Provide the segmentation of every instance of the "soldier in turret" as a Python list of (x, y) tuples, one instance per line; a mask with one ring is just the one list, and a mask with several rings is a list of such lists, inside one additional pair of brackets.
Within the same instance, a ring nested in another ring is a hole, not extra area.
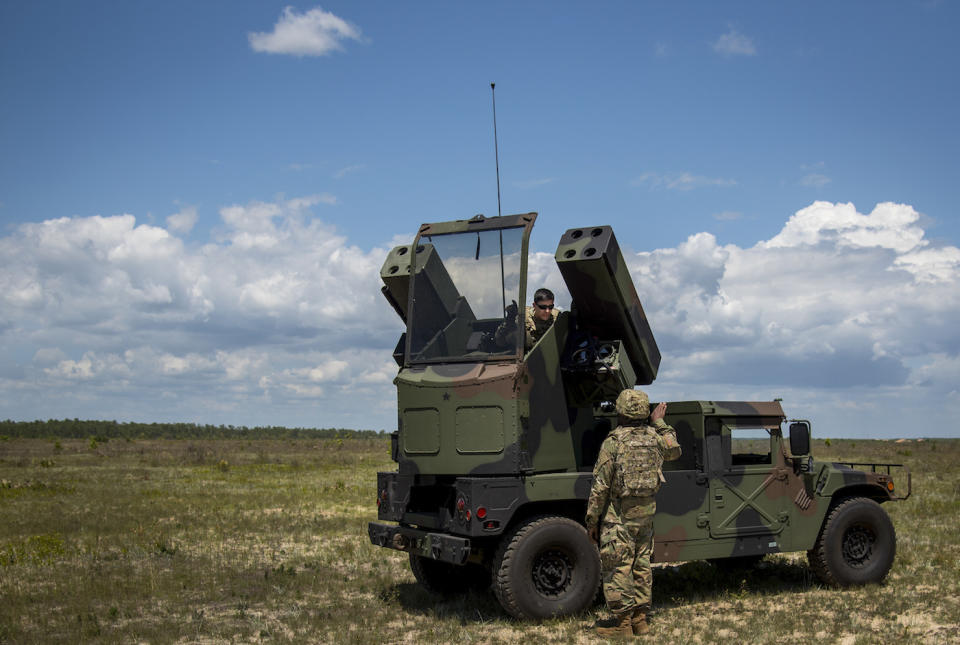
[(526, 307), (525, 318), (526, 335), (525, 340), (525, 349), (530, 350), (533, 346), (554, 323), (558, 315), (554, 305), (554, 293), (547, 288), (540, 288), (535, 292), (532, 306)]
[[(555, 309), (553, 292), (545, 288), (539, 288), (534, 295), (533, 304), (525, 308), (524, 317), (525, 337), (524, 341), (525, 351), (529, 351), (554, 323), (559, 312)], [(505, 320), (495, 331), (495, 341), (498, 346), (510, 346), (516, 342), (517, 316), (517, 305), (515, 300), (511, 305), (507, 307)]]
[(674, 429), (663, 421), (667, 405), (660, 402), (651, 414), (648, 396), (642, 391), (630, 389), (622, 391), (615, 402), (620, 424), (603, 442), (594, 470), (594, 479), (588, 503), (585, 523), (592, 541), (599, 546), (602, 570), (603, 588), (608, 607), (613, 615), (613, 625), (596, 629), (603, 636), (642, 634), (649, 630), (646, 620), (652, 597), (652, 575), (650, 560), (653, 548), (653, 523), (656, 507), (655, 496), (664, 478), (661, 469), (663, 462), (678, 459), (681, 451)]

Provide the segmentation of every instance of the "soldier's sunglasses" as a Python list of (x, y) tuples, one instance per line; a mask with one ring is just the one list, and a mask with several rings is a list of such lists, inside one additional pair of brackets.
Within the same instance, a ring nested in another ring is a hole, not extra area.
[(537, 303), (536, 304), (536, 305), (539, 309), (544, 310), (553, 310), (555, 305), (553, 304), (545, 305)]

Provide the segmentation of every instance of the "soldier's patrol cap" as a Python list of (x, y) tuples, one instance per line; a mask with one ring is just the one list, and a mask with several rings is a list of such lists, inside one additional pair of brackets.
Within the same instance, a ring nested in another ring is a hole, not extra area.
[(633, 389), (626, 389), (621, 392), (616, 401), (616, 409), (619, 415), (629, 419), (644, 419), (648, 417), (650, 412), (649, 407), (649, 398), (647, 394), (642, 391)]

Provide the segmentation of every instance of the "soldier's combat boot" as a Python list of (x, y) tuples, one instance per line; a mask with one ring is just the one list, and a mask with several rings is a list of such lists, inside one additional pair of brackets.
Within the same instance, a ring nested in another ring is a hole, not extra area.
[(649, 626), (646, 619), (646, 615), (645, 611), (639, 609), (634, 611), (631, 621), (632, 629), (632, 633), (635, 635), (641, 635), (649, 632)]
[(633, 632), (631, 622), (631, 613), (625, 613), (615, 617), (611, 620), (612, 624), (608, 626), (598, 626), (596, 630), (597, 634), (601, 636), (614, 636), (633, 637)]

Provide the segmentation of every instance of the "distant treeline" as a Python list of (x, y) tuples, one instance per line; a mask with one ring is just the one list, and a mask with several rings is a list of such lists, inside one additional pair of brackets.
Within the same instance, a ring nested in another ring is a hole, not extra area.
[(277, 426), (261, 427), (252, 427), (228, 425), (201, 425), (190, 423), (147, 423), (68, 419), (58, 419), (29, 421), (0, 421), (0, 436), (24, 438), (95, 438), (99, 441), (110, 439), (333, 439), (357, 438), (364, 439), (383, 437), (382, 433), (372, 430), (357, 430), (338, 428), (289, 428)]

